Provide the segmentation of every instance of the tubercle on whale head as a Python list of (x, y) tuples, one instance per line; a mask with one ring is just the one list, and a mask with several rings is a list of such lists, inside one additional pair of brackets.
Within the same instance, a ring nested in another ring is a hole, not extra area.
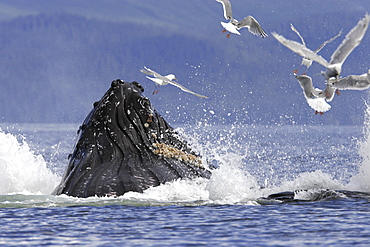
[[(118, 87), (120, 84), (124, 84), (125, 82), (121, 79), (115, 79), (117, 80), (113, 80), (111, 83), (111, 87), (114, 88)], [(141, 84), (136, 81), (134, 81), (130, 83), (137, 87), (137, 90), (138, 88), (140, 92), (144, 92), (144, 89)]]

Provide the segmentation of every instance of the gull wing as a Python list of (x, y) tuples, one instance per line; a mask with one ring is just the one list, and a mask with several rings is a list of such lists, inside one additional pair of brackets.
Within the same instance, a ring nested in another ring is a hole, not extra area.
[(304, 75), (297, 75), (296, 78), (300, 84), (300, 85), (303, 90), (304, 95), (306, 99), (310, 99), (314, 97), (313, 91), (314, 91), (313, 85), (311, 77)]
[(323, 49), (326, 44), (330, 43), (340, 36), (342, 34), (342, 30), (340, 30), (340, 31), (337, 35), (326, 41), (318, 47), (315, 51), (315, 53), (317, 53), (322, 49)]
[(292, 25), (294, 24), (290, 24), (290, 26), (292, 30), (293, 31), (298, 35), (301, 40), (302, 43), (305, 47), (306, 45), (306, 44), (303, 38), (296, 28)]
[(180, 84), (174, 81), (169, 81), (169, 83), (179, 88), (183, 91), (190, 93), (201, 98), (209, 98), (206, 96), (204, 96), (196, 93), (186, 88)]
[(361, 43), (362, 39), (366, 32), (368, 28), (370, 19), (370, 15), (366, 14), (364, 18), (362, 18), (354, 28), (347, 34), (345, 38), (341, 44), (332, 55), (331, 58), (330, 64), (342, 64), (351, 52)]
[(344, 78), (342, 78), (338, 80), (333, 79), (329, 80), (328, 85), (329, 85), (334, 88), (342, 90), (365, 90), (369, 88), (370, 88), (370, 73), (364, 73), (366, 74), (358, 75), (351, 75)]
[(252, 34), (262, 36), (260, 37), (264, 38), (268, 36), (267, 34), (262, 28), (255, 18), (251, 16), (246, 16), (242, 21), (238, 22), (237, 26), (239, 29), (244, 27), (248, 27), (249, 30)]
[(328, 67), (330, 64), (322, 57), (309, 49), (304, 45), (295, 41), (289, 40), (282, 36), (274, 32), (271, 34), (282, 44), (296, 53), (303, 57), (308, 58), (324, 66), (324, 67)]
[(333, 99), (335, 95), (336, 89), (327, 84), (325, 90), (320, 94), (323, 96), (324, 96), (327, 102), (331, 102)]
[(223, 6), (224, 16), (226, 20), (231, 20), (233, 19), (232, 15), (232, 11), (231, 4), (229, 0), (216, 0), (216, 1), (221, 3)]
[(153, 77), (146, 76), (146, 78), (154, 82), (155, 84), (160, 85), (164, 85), (169, 84), (167, 83), (161, 79), (157, 78), (153, 78)]
[(153, 70), (150, 69), (144, 66), (144, 69), (141, 69), (140, 71), (145, 74), (156, 77), (160, 77), (163, 78), (163, 76)]

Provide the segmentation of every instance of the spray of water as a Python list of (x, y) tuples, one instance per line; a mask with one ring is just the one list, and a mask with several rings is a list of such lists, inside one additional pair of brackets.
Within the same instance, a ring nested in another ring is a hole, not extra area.
[(60, 179), (47, 168), (45, 161), (41, 155), (35, 155), (30, 149), (30, 148), (24, 140), (21, 144), (14, 135), (0, 131), (0, 193), (1, 195), (14, 193), (27, 194), (50, 194)]
[(360, 142), (359, 149), (359, 154), (360, 154), (362, 158), (362, 162), (359, 169), (359, 173), (357, 175), (353, 176), (348, 186), (351, 190), (355, 190), (359, 191), (370, 192), (370, 105), (366, 104), (365, 120), (364, 127), (364, 137), (363, 141)]
[[(137, 193), (126, 193), (123, 198), (131, 200), (138, 200), (164, 203), (200, 201), (206, 204), (256, 204), (257, 199), (277, 192), (301, 190), (319, 191), (323, 189), (341, 190), (346, 189), (345, 182), (333, 178), (332, 174), (327, 173), (323, 170), (318, 169), (314, 171), (300, 173), (296, 176), (287, 176), (285, 180), (278, 183), (272, 183), (260, 184), (260, 176), (265, 176), (266, 174), (257, 173), (253, 175), (249, 173), (246, 164), (247, 156), (251, 154), (248, 150), (248, 139), (243, 138), (235, 134), (239, 130), (231, 128), (228, 130), (218, 131), (217, 127), (215, 132), (204, 132), (200, 135), (181, 129), (179, 131), (191, 145), (194, 149), (199, 151), (203, 157), (203, 162), (217, 165), (218, 169), (212, 170), (212, 179), (180, 180), (146, 190), (143, 194)], [(300, 196), (306, 197), (308, 196), (301, 193)], [(268, 163), (265, 167), (269, 167)]]
[(256, 193), (259, 191), (257, 183), (253, 177), (249, 174), (236, 166), (237, 162), (241, 162), (241, 157), (236, 155), (226, 155), (225, 157), (221, 157), (222, 163), (219, 169), (213, 170), (213, 174), (210, 180), (201, 178), (190, 180), (179, 180), (156, 187), (149, 188), (143, 193), (130, 192), (125, 194), (122, 198), (126, 199), (137, 200), (152, 201), (166, 203), (183, 202), (198, 202), (206, 204), (230, 204), (241, 203), (245, 204), (254, 203), (256, 202), (250, 198), (256, 198)]

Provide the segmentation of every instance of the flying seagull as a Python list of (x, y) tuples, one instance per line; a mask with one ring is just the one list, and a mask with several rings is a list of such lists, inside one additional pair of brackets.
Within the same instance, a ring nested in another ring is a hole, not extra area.
[[(326, 98), (325, 96), (326, 92), (322, 90), (314, 88), (313, 85), (311, 77), (310, 77), (306, 75), (296, 75), (296, 78), (300, 84), (300, 85), (303, 90), (303, 94), (309, 106), (316, 111), (316, 115), (317, 114), (323, 115), (326, 111), (330, 110), (331, 106), (326, 102)], [(334, 96), (334, 93), (332, 93), (332, 96)], [(329, 88), (331, 87), (327, 87), (327, 89)]]
[(347, 34), (345, 38), (333, 54), (332, 54), (330, 62), (328, 62), (322, 57), (314, 52), (310, 50), (303, 44), (293, 41), (289, 40), (278, 34), (274, 32), (272, 33), (275, 38), (281, 43), (293, 51), (302, 56), (310, 59), (322, 65), (327, 68), (323, 74), (328, 81), (332, 77), (338, 77), (341, 72), (342, 65), (348, 56), (361, 42), (368, 28), (370, 20), (370, 15), (366, 14), (351, 31)]
[(261, 27), (255, 18), (251, 16), (246, 17), (241, 21), (240, 22), (233, 18), (231, 4), (229, 0), (216, 0), (216, 1), (221, 3), (223, 6), (224, 15), (225, 19), (230, 21), (228, 23), (222, 22), (221, 23), (221, 24), (224, 28), (223, 32), (227, 32), (226, 31), (230, 32), (227, 36), (229, 39), (231, 33), (239, 35), (241, 35), (238, 30), (242, 28), (247, 27), (249, 31), (250, 32), (255, 35), (258, 35), (264, 38), (268, 36), (267, 34)]
[(328, 85), (334, 88), (341, 90), (365, 90), (369, 88), (370, 88), (370, 70), (368, 70), (368, 72), (364, 74), (360, 75), (351, 75), (344, 78), (341, 78), (337, 80), (332, 78), (328, 80)]
[[(306, 66), (306, 72), (302, 74), (304, 75), (306, 74), (308, 69), (312, 64), (313, 61), (310, 59), (306, 57), (303, 57), (302, 60), (301, 64), (299, 65), (298, 69), (297, 69), (293, 71), (296, 75), (297, 74), (299, 69), (302, 65)], [(321, 44), (314, 52), (316, 54), (321, 50), (323, 49), (325, 45), (331, 42), (341, 35), (342, 31), (342, 29), (337, 35)], [(303, 38), (299, 32), (293, 25), (294, 24), (290, 24), (291, 29), (296, 33), (301, 40), (302, 44), (306, 47), (306, 44)]]
[[(172, 80), (177, 80), (175, 76), (176, 75), (171, 74), (164, 76), (163, 76), (156, 72), (144, 66), (144, 69), (141, 69), (140, 71), (145, 74), (150, 75), (145, 77), (153, 81), (156, 85), (155, 89), (152, 94), (158, 93), (159, 88), (160, 86), (170, 84), (175, 86), (186, 92), (190, 93), (196, 96), (203, 98), (208, 98), (208, 97), (195, 93), (176, 82)], [(153, 76), (154, 77), (149, 77), (149, 76)]]

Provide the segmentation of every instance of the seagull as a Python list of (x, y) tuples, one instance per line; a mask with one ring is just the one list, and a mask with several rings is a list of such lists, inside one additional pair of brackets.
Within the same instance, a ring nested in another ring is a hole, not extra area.
[(177, 80), (175, 76), (176, 75), (171, 74), (164, 76), (163, 76), (156, 72), (144, 66), (144, 69), (141, 69), (140, 71), (145, 74), (152, 76), (154, 77), (151, 77), (147, 76), (145, 77), (153, 81), (156, 85), (155, 89), (152, 94), (158, 93), (159, 88), (160, 86), (170, 84), (175, 86), (186, 92), (190, 93), (196, 96), (203, 98), (208, 98), (208, 97), (195, 93), (176, 82), (172, 80)]
[[(303, 94), (309, 106), (313, 109), (314, 109), (316, 114), (318, 114), (322, 115), (327, 111), (331, 109), (331, 106), (327, 103), (325, 95), (326, 93), (324, 89), (324, 91), (313, 87), (312, 78), (306, 75), (296, 75), (296, 78), (300, 84), (300, 85), (303, 90)], [(334, 96), (334, 93), (332, 93), (332, 96)], [(329, 86), (326, 88), (330, 88)]]
[(327, 68), (325, 72), (322, 73), (327, 81), (332, 77), (338, 78), (341, 72), (341, 67), (345, 60), (348, 56), (361, 42), (368, 28), (370, 20), (370, 15), (366, 14), (351, 31), (347, 34), (345, 38), (339, 46), (332, 55), (329, 63), (322, 57), (314, 52), (310, 50), (303, 44), (293, 41), (289, 40), (278, 34), (274, 32), (272, 34), (278, 41), (293, 51), (302, 56), (310, 59), (322, 65)]
[(231, 32), (225, 37), (229, 38), (231, 33), (239, 35), (241, 35), (238, 30), (242, 28), (247, 27), (249, 31), (250, 32), (255, 35), (258, 35), (264, 38), (268, 36), (267, 34), (261, 27), (255, 18), (251, 16), (246, 17), (241, 21), (240, 22), (233, 18), (231, 4), (229, 0), (216, 0), (216, 1), (221, 3), (223, 6), (224, 15), (225, 19), (230, 21), (228, 23), (222, 22), (221, 23), (221, 24), (224, 28), (223, 32), (227, 32), (225, 31)]
[(337, 80), (332, 78), (327, 83), (330, 87), (342, 90), (365, 90), (369, 88), (370, 88), (370, 70), (368, 70), (368, 72), (364, 74), (360, 75), (351, 75)]
[[(310, 59), (306, 57), (303, 57), (302, 60), (301, 64), (299, 65), (298, 69), (297, 69), (293, 71), (296, 75), (298, 72), (299, 68), (303, 65), (307, 67), (306, 70), (306, 72), (302, 74), (304, 75), (306, 74), (308, 69), (312, 64), (313, 61)], [(323, 49), (325, 45), (331, 42), (341, 35), (342, 31), (342, 29), (337, 35), (321, 44), (314, 52), (316, 54), (321, 50)], [(293, 25), (294, 24), (290, 24), (291, 29), (296, 33), (301, 40), (302, 44), (306, 47), (306, 44), (303, 38), (299, 32)]]

